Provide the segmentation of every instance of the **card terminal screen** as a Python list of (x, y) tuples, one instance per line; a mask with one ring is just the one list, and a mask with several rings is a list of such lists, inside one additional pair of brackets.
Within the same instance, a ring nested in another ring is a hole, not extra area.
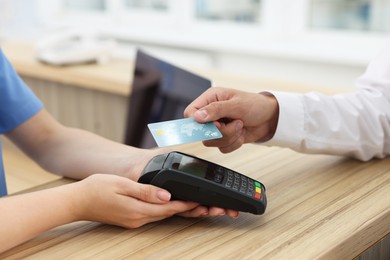
[(222, 175), (221, 171), (216, 171), (216, 169), (215, 165), (199, 159), (181, 155), (176, 157), (175, 158), (172, 164), (172, 168), (181, 171), (188, 173), (201, 178), (205, 178), (216, 182), (221, 183), (223, 178), (223, 173)]

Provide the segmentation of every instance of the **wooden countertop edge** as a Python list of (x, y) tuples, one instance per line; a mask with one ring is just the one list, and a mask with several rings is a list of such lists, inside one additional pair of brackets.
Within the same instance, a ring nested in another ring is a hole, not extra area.
[[(390, 214), (390, 210), (385, 210), (382, 214), (368, 221), (367, 225), (363, 226), (349, 237), (341, 243), (331, 249), (319, 258), (324, 259), (334, 259), (340, 257), (342, 258), (346, 255), (354, 255), (354, 258), (358, 256), (373, 246), (378, 242), (378, 237), (384, 237), (390, 234)], [(367, 230), (370, 230), (370, 236), (367, 236)], [(357, 241), (362, 246), (356, 246)], [(366, 248), (363, 251), (357, 250), (362, 248)], [(384, 229), (383, 227), (389, 227)]]
[[(129, 82), (125, 84), (123, 83), (113, 81), (108, 79), (104, 77), (97, 78), (93, 75), (87, 75), (82, 71), (77, 69), (78, 67), (87, 65), (80, 65), (72, 67), (71, 70), (65, 67), (56, 67), (48, 65), (40, 64), (35, 64), (19, 61), (12, 60), (12, 63), (17, 72), (21, 75), (39, 79), (42, 80), (46, 80), (54, 82), (73, 86), (82, 87), (89, 89), (97, 90), (114, 94), (126, 96), (130, 95), (130, 71), (129, 74)], [(96, 78), (92, 81), (91, 78)]]

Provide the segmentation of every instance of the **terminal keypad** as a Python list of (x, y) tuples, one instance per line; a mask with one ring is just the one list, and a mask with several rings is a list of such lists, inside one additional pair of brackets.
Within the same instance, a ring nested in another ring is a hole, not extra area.
[(236, 191), (259, 200), (261, 199), (261, 184), (258, 182), (254, 180), (243, 175), (228, 169), (225, 169), (225, 177), (226, 179), (224, 183), (225, 186)]

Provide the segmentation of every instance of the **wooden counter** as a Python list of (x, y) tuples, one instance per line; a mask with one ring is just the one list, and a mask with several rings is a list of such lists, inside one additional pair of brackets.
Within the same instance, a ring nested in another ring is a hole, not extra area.
[[(47, 232), (28, 242), (0, 255), (1, 259), (19, 259), (29, 257), (29, 259), (84, 259), (88, 258), (101, 259), (276, 259), (353, 259), (390, 232), (390, 159), (372, 161), (367, 163), (331, 156), (298, 154), (287, 149), (270, 148), (253, 145), (247, 145), (234, 153), (223, 155), (215, 149), (207, 148), (197, 144), (174, 147), (180, 150), (188, 152), (226, 166), (259, 180), (267, 187), (268, 207), (264, 215), (258, 216), (244, 213), (237, 219), (222, 217), (195, 219), (188, 219), (177, 217), (154, 223), (132, 230), (90, 222), (79, 222), (59, 227)], [(45, 186), (65, 184), (67, 180), (61, 180)]]

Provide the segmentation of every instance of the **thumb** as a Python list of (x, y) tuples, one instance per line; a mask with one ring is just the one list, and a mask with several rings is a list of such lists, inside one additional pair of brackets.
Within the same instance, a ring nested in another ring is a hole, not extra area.
[(142, 201), (156, 204), (160, 204), (169, 202), (171, 198), (171, 194), (167, 191), (158, 187), (151, 185), (146, 184), (142, 184), (135, 182), (134, 181), (132, 187), (128, 187), (130, 188), (127, 195), (129, 195)]
[(219, 102), (214, 102), (209, 104), (209, 105), (203, 107), (196, 111), (193, 116), (197, 122), (201, 122), (202, 123), (206, 122), (217, 121), (223, 118), (235, 119), (233, 117), (233, 113), (231, 104), (229, 104), (229, 101), (217, 101)]

